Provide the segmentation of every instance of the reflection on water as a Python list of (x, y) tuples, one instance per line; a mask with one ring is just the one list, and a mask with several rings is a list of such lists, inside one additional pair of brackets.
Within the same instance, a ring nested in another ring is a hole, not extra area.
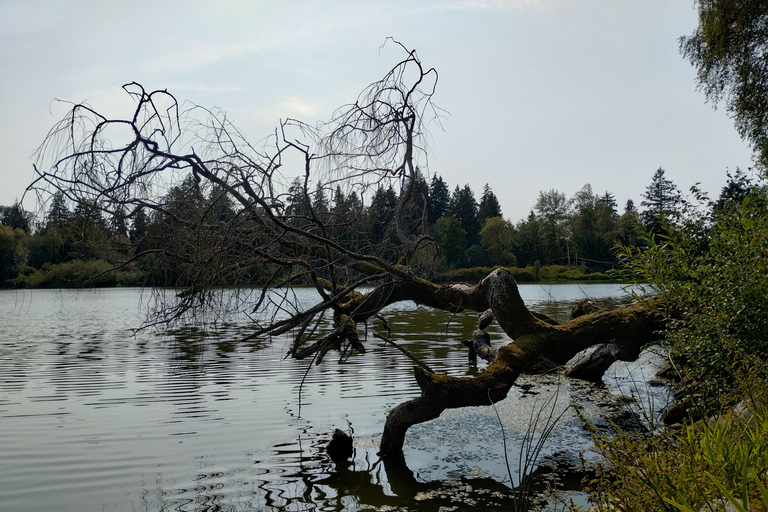
[[(408, 468), (380, 462), (375, 453), (388, 409), (418, 394), (409, 360), (370, 334), (366, 341), (369, 353), (337, 363), (330, 357), (319, 367), (285, 358), (289, 340), (237, 342), (248, 330), (247, 318), (218, 319), (216, 330), (199, 325), (184, 326), (165, 333), (132, 331), (143, 319), (141, 290), (111, 289), (76, 291), (1, 291), (0, 301), (0, 511), (74, 510), (437, 510), (442, 506), (466, 511), (478, 507), (510, 509), (509, 486), (498, 421), (492, 408), (475, 408), (450, 411), (437, 420), (411, 429), (405, 442)], [(385, 311), (393, 338), (437, 371), (458, 375), (472, 373), (461, 340), (468, 338), (474, 326), (474, 314), (452, 316), (409, 304), (398, 304)], [(497, 408), (505, 426), (512, 465), (517, 468), (517, 447), (534, 403), (559, 386), (561, 408), (587, 384), (527, 376)], [(521, 285), (521, 293), (530, 307), (562, 319), (567, 317), (574, 301), (587, 296), (609, 303), (621, 300), (618, 285)], [(568, 412), (554, 433), (547, 452), (586, 449), (590, 444), (574, 415)], [(354, 433), (356, 450), (353, 462), (337, 467), (322, 452), (334, 427)], [(597, 416), (601, 400), (611, 401), (609, 391), (589, 389), (583, 409)], [(498, 329), (493, 336), (495, 344), (509, 341)], [(632, 369), (616, 369), (617, 382)], [(374, 321), (367, 329), (382, 330)]]

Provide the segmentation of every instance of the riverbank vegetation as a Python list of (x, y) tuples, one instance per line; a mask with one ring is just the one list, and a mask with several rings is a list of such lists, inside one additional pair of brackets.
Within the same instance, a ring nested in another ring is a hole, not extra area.
[(768, 197), (765, 189), (742, 176), (732, 177), (718, 199), (669, 234), (653, 238), (647, 250), (624, 248), (624, 277), (649, 283), (667, 298), (662, 310), (667, 324), (662, 342), (669, 349), (678, 402), (676, 417), (667, 419), (671, 426), (659, 425), (646, 435), (626, 434), (610, 439), (596, 434), (597, 446), (609, 465), (599, 467), (598, 478), (589, 484), (596, 510), (693, 511), (768, 511), (768, 386), (768, 257)]
[[(598, 510), (647, 511), (715, 511), (762, 512), (768, 510), (768, 267), (768, 199), (765, 186), (736, 173), (715, 202), (698, 197), (707, 207), (678, 227), (651, 239), (647, 250), (624, 248), (625, 277), (649, 283), (666, 298), (664, 339), (678, 377), (677, 390), (682, 412), (672, 429), (657, 429), (645, 436), (624, 435), (611, 439), (597, 437), (598, 445), (607, 462), (591, 485), (593, 506)], [(768, 108), (765, 102), (768, 80), (768, 4), (753, 0), (736, 5), (715, 0), (696, 1), (700, 24), (693, 34), (680, 40), (681, 52), (696, 66), (699, 85), (713, 104), (723, 100), (741, 135), (754, 147), (756, 165), (764, 179), (768, 160)]]

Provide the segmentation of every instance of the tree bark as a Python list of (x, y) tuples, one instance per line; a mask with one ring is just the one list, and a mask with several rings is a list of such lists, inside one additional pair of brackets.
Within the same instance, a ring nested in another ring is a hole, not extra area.
[(573, 360), (569, 362), (564, 374), (568, 377), (585, 380), (592, 382), (601, 382), (604, 374), (611, 365), (617, 360), (620, 349), (615, 343), (606, 343), (591, 347)]
[(657, 333), (663, 326), (662, 318), (656, 314), (656, 299), (612, 310), (586, 314), (562, 324), (554, 325), (533, 315), (524, 304), (512, 275), (508, 270), (501, 268), (493, 272), (476, 286), (450, 283), (437, 290), (431, 302), (451, 304), (479, 311), (491, 310), (502, 328), (514, 341), (497, 349), (495, 357), (484, 372), (474, 377), (454, 377), (430, 373), (421, 368), (415, 368), (415, 379), (421, 390), (421, 396), (394, 407), (388, 414), (380, 445), (380, 454), (384, 457), (401, 458), (406, 432), (411, 426), (437, 418), (445, 409), (472, 406), (489, 405), (505, 398), (509, 390), (526, 366), (540, 356), (559, 364), (564, 364), (580, 351), (597, 344), (614, 343), (620, 347), (623, 356), (636, 359), (642, 346), (656, 339)]

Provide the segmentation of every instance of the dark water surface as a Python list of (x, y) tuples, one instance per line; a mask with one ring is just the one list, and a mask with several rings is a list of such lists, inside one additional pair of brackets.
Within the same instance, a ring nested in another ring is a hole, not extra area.
[[(408, 469), (384, 467), (375, 454), (388, 409), (418, 394), (410, 362), (396, 350), (369, 335), (366, 355), (352, 357), (339, 365), (332, 355), (319, 366), (284, 358), (289, 340), (238, 343), (248, 324), (245, 318), (231, 318), (214, 333), (190, 326), (164, 333), (148, 330), (134, 335), (132, 329), (141, 324), (147, 296), (137, 289), (0, 291), (0, 511), (423, 510), (470, 510), (476, 506), (508, 508), (509, 479), (498, 420), (491, 407), (455, 410), (410, 431), (405, 445)], [(437, 371), (462, 376), (478, 371), (468, 364), (461, 340), (469, 337), (476, 319), (473, 314), (455, 316), (403, 303), (386, 311), (393, 340), (404, 345)], [(558, 388), (557, 408), (563, 409), (578, 392), (592, 397), (582, 406), (587, 414), (600, 415), (599, 404), (613, 393), (632, 393), (634, 383), (652, 377), (649, 365), (623, 366), (611, 370), (608, 389), (575, 390), (583, 384), (536, 377), (522, 379), (538, 396), (516, 386), (498, 407), (507, 437), (509, 461), (516, 470), (520, 439), (530, 423), (530, 413)], [(614, 304), (624, 299), (619, 285), (590, 284), (582, 285), (521, 285), (522, 296), (531, 308), (566, 318), (574, 301), (586, 296)], [(542, 453), (588, 450), (590, 443), (574, 414), (567, 412)], [(356, 452), (352, 463), (337, 468), (322, 452), (334, 428), (354, 432)], [(498, 330), (493, 343), (509, 341)]]

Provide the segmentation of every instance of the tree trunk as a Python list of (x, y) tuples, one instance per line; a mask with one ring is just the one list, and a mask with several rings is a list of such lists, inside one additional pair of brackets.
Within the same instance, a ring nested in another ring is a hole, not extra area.
[(421, 390), (421, 396), (394, 407), (388, 414), (380, 446), (380, 454), (385, 457), (401, 458), (406, 432), (411, 426), (437, 418), (445, 409), (472, 406), (489, 405), (505, 398), (509, 390), (526, 366), (540, 356), (559, 364), (564, 364), (579, 352), (593, 345), (607, 343), (616, 343), (627, 358), (637, 358), (642, 346), (657, 338), (657, 332), (664, 326), (661, 317), (655, 313), (657, 299), (620, 308), (583, 315), (559, 325), (554, 325), (533, 315), (524, 304), (512, 275), (508, 270), (501, 268), (493, 272), (476, 286), (449, 284), (440, 288), (429, 301), (433, 306), (453, 304), (480, 311), (491, 309), (500, 326), (514, 341), (495, 350), (495, 356), (485, 371), (475, 377), (454, 377), (430, 373), (421, 368), (415, 368), (415, 378)]

